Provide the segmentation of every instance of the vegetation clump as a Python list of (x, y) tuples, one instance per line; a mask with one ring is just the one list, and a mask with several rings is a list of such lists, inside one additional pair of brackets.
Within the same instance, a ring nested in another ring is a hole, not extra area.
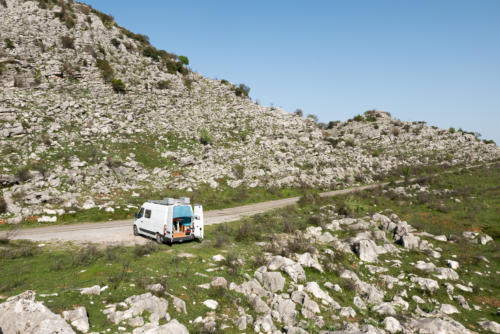
[(113, 69), (107, 60), (103, 59), (96, 59), (96, 64), (97, 68), (101, 71), (101, 74), (106, 82), (110, 82), (113, 77), (114, 73)]
[(126, 86), (124, 82), (119, 79), (114, 78), (116, 79), (111, 79), (111, 82), (110, 80), (113, 90), (117, 93), (119, 93), (124, 94), (126, 91)]
[(75, 39), (67, 35), (64, 35), (60, 37), (61, 44), (63, 48), (68, 49), (73, 49), (75, 48), (74, 41)]
[(171, 83), (170, 82), (169, 80), (162, 80), (157, 83), (157, 88), (162, 90), (170, 88)]
[(200, 133), (200, 143), (204, 145), (208, 145), (213, 143), (213, 138), (211, 134), (210, 134), (208, 130), (204, 129), (202, 129)]
[(5, 38), (4, 40), (5, 44), (5, 48), (8, 49), (14, 49), (15, 47), (15, 46), (12, 40), (8, 38)]
[(241, 97), (247, 97), (249, 96), (250, 88), (244, 84), (240, 83), (239, 86), (235, 86), (233, 89), (234, 92), (236, 96)]

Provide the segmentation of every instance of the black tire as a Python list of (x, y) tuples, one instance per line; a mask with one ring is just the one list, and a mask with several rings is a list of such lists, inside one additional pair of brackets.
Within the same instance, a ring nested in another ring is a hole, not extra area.
[(160, 244), (163, 244), (163, 240), (162, 236), (158, 233), (156, 235), (156, 242)]
[(134, 236), (138, 236), (139, 234), (137, 228), (137, 226), (135, 225), (133, 225), (133, 232)]

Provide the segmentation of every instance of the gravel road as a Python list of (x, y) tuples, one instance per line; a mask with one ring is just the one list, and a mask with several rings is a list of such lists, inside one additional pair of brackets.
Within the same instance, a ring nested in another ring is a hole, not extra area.
[[(115, 221), (62, 225), (57, 225), (37, 228), (21, 229), (12, 232), (11, 239), (26, 239), (36, 241), (65, 241), (86, 242), (109, 243), (123, 243), (128, 244), (143, 243), (149, 240), (143, 237), (135, 237), (132, 233), (132, 229), (133, 219)], [(249, 216), (273, 209), (280, 208), (296, 203), (300, 197), (293, 197), (284, 199), (270, 201), (219, 210), (206, 211), (204, 216), (206, 225), (211, 225), (238, 220), (245, 216)], [(319, 196), (326, 197), (339, 195), (387, 185), (387, 183), (382, 183), (322, 193)], [(0, 232), (0, 236), (5, 236), (7, 232)]]

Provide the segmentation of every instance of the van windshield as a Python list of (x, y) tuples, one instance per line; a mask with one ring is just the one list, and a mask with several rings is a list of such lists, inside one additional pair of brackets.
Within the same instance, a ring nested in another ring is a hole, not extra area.
[(143, 216), (144, 212), (144, 208), (141, 208), (138, 214), (137, 213), (137, 218), (141, 218)]

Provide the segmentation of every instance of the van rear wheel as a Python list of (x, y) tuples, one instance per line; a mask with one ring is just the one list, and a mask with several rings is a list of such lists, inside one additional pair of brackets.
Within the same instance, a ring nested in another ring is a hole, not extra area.
[(134, 236), (138, 236), (138, 232), (137, 227), (135, 224), (133, 227), (133, 232)]
[(164, 243), (163, 242), (163, 240), (160, 234), (158, 232), (156, 235), (156, 242), (160, 244)]

